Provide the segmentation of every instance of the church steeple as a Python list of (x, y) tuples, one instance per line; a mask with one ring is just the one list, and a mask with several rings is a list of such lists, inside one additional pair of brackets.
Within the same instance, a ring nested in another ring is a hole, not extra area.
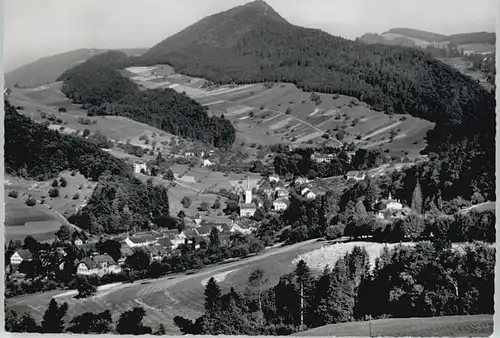
[(249, 179), (249, 175), (247, 175), (247, 186), (245, 192), (245, 202), (246, 204), (250, 204), (252, 201), (252, 190), (250, 188)]

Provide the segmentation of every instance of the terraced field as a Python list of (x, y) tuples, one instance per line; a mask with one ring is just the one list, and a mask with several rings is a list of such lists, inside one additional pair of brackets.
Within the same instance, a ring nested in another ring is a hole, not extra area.
[[(131, 67), (126, 70), (135, 75), (131, 78), (144, 88), (170, 88), (184, 93), (208, 108), (211, 114), (222, 114), (232, 121), (237, 130), (237, 145), (246, 143), (245, 151), (255, 154), (256, 150), (248, 145), (252, 143), (263, 144), (288, 143), (294, 146), (301, 146), (309, 144), (318, 144), (338, 146), (344, 143), (354, 142), (364, 147), (381, 147), (389, 150), (389, 154), (399, 156), (403, 152), (407, 152), (410, 157), (417, 155), (425, 146), (424, 136), (429, 129), (433, 128), (433, 123), (406, 115), (396, 114), (391, 116), (372, 110), (365, 104), (348, 96), (319, 94), (320, 100), (316, 103), (310, 99), (311, 93), (304, 92), (291, 84), (276, 84), (269, 88), (260, 83), (243, 85), (208, 86), (207, 81), (176, 74), (171, 67), (164, 65), (153, 67)], [(335, 134), (344, 129), (346, 133), (342, 143), (335, 139)], [(332, 137), (326, 139), (322, 136), (328, 132)], [(390, 133), (394, 133), (392, 142), (390, 138)]]

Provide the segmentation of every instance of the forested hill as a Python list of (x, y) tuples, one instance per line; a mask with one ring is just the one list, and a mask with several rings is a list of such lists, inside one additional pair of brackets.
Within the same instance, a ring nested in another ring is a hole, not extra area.
[[(406, 113), (435, 122), (456, 124), (471, 120), (481, 119), (481, 115), (493, 111), (493, 106), (484, 107), (488, 94), (480, 85), (453, 69), (436, 60), (423, 51), (393, 46), (367, 45), (332, 36), (320, 30), (303, 28), (265, 14), (274, 11), (262, 1), (235, 8), (215, 16), (217, 20), (204, 19), (160, 43), (135, 60), (136, 64), (149, 65), (161, 63), (171, 64), (179, 72), (221, 83), (247, 83), (271, 81), (293, 82), (305, 90), (344, 94), (356, 97), (370, 104), (376, 109)], [(185, 39), (185, 43), (179, 43), (179, 35)]]
[(396, 28), (392, 29), (383, 34), (390, 33), (403, 35), (407, 37), (423, 40), (429, 42), (449, 42), (454, 45), (475, 44), (483, 43), (488, 44), (495, 44), (496, 40), (496, 34), (491, 32), (481, 32), (467, 33), (448, 35), (444, 35), (430, 32), (407, 28)]
[(5, 169), (7, 173), (43, 180), (54, 177), (63, 170), (78, 170), (87, 177), (96, 180), (106, 172), (123, 176), (127, 176), (130, 170), (123, 161), (116, 158), (103, 151), (95, 145), (75, 136), (65, 135), (34, 122), (30, 119), (21, 115), (6, 101), (5, 106), (5, 144), (4, 148), (5, 154)]
[(209, 117), (206, 109), (185, 95), (178, 93), (172, 89), (162, 89), (141, 91), (135, 83), (121, 75), (118, 69), (124, 67), (129, 62), (125, 54), (117, 52), (107, 52), (96, 56), (63, 73), (59, 79), (64, 82), (62, 91), (74, 102), (82, 104), (91, 114), (124, 116), (180, 136), (196, 139), (223, 148), (229, 148), (235, 140), (235, 130), (231, 123), (222, 116), (215, 116)]

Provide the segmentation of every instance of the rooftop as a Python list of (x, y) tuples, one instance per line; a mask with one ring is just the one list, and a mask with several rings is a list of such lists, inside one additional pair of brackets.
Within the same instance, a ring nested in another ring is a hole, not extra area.
[(152, 242), (156, 240), (156, 237), (151, 234), (147, 234), (143, 235), (138, 235), (130, 236), (129, 239), (132, 243), (139, 243)]
[(15, 252), (24, 260), (27, 260), (32, 259), (32, 253), (28, 250), (19, 250)]

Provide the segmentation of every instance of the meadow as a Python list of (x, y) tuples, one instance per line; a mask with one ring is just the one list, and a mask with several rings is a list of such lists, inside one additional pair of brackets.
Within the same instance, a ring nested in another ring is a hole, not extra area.
[(367, 321), (337, 324), (320, 327), (294, 334), (296, 336), (334, 336), (365, 337), (370, 336), (405, 337), (444, 337), (448, 336), (463, 337), (489, 337), (493, 332), (493, 315), (471, 315), (469, 316), (449, 316), (425, 318), (400, 318), (372, 320), (371, 323)]

